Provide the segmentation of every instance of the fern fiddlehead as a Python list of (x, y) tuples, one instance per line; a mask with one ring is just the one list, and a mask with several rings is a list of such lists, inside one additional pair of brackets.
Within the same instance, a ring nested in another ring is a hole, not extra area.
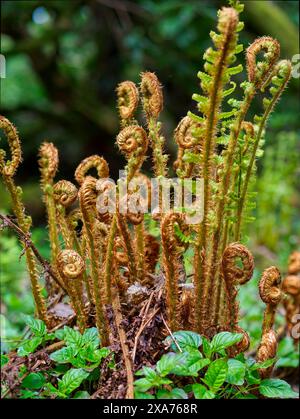
[(139, 94), (137, 86), (133, 82), (129, 81), (126, 81), (119, 83), (116, 90), (117, 94), (117, 101), (118, 109), (121, 121), (121, 125), (123, 128), (134, 123), (134, 115), (137, 109), (139, 101)]
[[(237, 299), (238, 290), (237, 289), (237, 285), (242, 285), (248, 282), (252, 278), (254, 267), (254, 261), (251, 254), (247, 248), (239, 243), (231, 243), (224, 251), (222, 259), (222, 271), (225, 283), (227, 298), (227, 306), (228, 314), (229, 330), (233, 332), (242, 332), (244, 334), (244, 338), (240, 344), (235, 348), (241, 351), (247, 350), (248, 343), (250, 343), (248, 335), (238, 326), (239, 314), (239, 307)], [(242, 267), (237, 266), (237, 259), (241, 259)]]
[(78, 191), (75, 185), (70, 182), (65, 180), (61, 180), (56, 183), (53, 187), (53, 197), (56, 204), (57, 213), (61, 232), (65, 245), (65, 247), (70, 249), (73, 247), (74, 239), (74, 231), (70, 229), (67, 219), (66, 212), (66, 208), (71, 205), (76, 201), (78, 195)]
[[(21, 143), (16, 129), (10, 121), (4, 117), (0, 115), (0, 127), (4, 132), (8, 141), (11, 153), (11, 159), (6, 161), (6, 154), (4, 150), (0, 149), (0, 173), (2, 176), (7, 189), (11, 197), (12, 207), (20, 227), (26, 234), (29, 234), (31, 225), (31, 218), (25, 215), (25, 209), (22, 200), (22, 188), (15, 186), (14, 177), (19, 166), (22, 160), (22, 156)], [(38, 317), (48, 325), (47, 309), (45, 301), (41, 293), (41, 288), (38, 279), (39, 275), (37, 269), (35, 257), (31, 248), (25, 247), (26, 260), (36, 309)]]
[(90, 176), (87, 176), (84, 181), (79, 191), (79, 196), (80, 208), (82, 213), (84, 228), (89, 254), (91, 273), (93, 288), (93, 294), (95, 299), (96, 319), (96, 324), (105, 346), (109, 341), (107, 319), (105, 313), (105, 308), (104, 304), (105, 300), (105, 296), (103, 280), (98, 251), (96, 247), (100, 243), (96, 243), (94, 234), (95, 230), (93, 229), (95, 217), (97, 192), (96, 187), (96, 179)]
[(75, 174), (75, 178), (79, 185), (82, 185), (84, 181), (90, 170), (95, 169), (97, 172), (99, 178), (105, 178), (109, 177), (109, 169), (108, 164), (104, 158), (97, 155), (93, 155), (86, 158), (80, 163), (76, 169)]
[(51, 249), (51, 257), (52, 261), (55, 261), (59, 250), (59, 242), (57, 226), (56, 221), (56, 214), (54, 201), (53, 196), (53, 181), (55, 177), (58, 167), (59, 160), (57, 148), (51, 143), (46, 142), (41, 145), (39, 152), (39, 164), (41, 175), (41, 186), (43, 191), (45, 204), (47, 213), (49, 233), (49, 237)]
[(81, 333), (83, 333), (86, 327), (87, 323), (87, 318), (84, 305), (82, 298), (82, 276), (85, 270), (85, 265), (83, 260), (79, 254), (75, 251), (70, 249), (66, 249), (59, 252), (58, 256), (56, 261), (58, 270), (66, 285), (71, 302), (72, 305), (77, 317), (78, 326)]
[[(266, 305), (263, 322), (262, 335), (261, 341), (257, 353), (257, 361), (262, 362), (275, 357), (277, 350), (277, 339), (273, 328), (275, 317), (276, 309), (282, 297), (281, 284), (281, 276), (279, 270), (275, 267), (272, 266), (263, 272), (259, 285), (259, 293), (262, 300)], [(262, 378), (269, 377), (273, 369), (273, 365), (268, 368), (258, 370)]]

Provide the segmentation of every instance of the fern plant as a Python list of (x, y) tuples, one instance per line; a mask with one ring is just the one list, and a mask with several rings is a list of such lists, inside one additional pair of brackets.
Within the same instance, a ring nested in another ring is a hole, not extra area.
[[(121, 210), (135, 190), (128, 189), (123, 202), (118, 201), (114, 213), (109, 213), (106, 204), (111, 201), (112, 186), (109, 180), (109, 167), (103, 156), (94, 155), (84, 159), (75, 170), (76, 185), (64, 179), (53, 184), (58, 164), (58, 152), (52, 143), (45, 143), (40, 147), (39, 157), (42, 190), (47, 211), (52, 260), (48, 262), (41, 257), (30, 237), (30, 219), (26, 214), (21, 198), (21, 189), (15, 186), (13, 178), (21, 159), (21, 145), (15, 126), (2, 116), (0, 123), (11, 147), (12, 157), (8, 161), (2, 149), (0, 155), (0, 172), (11, 195), (15, 219), (1, 215), (3, 226), (13, 228), (24, 245), (36, 308), (37, 316), (46, 323), (49, 330), (57, 328), (61, 321), (71, 324), (75, 321), (81, 333), (88, 327), (97, 326), (103, 345), (119, 347), (119, 374), (126, 372), (127, 385), (124, 397), (133, 398), (133, 371), (139, 367), (147, 351), (138, 340), (142, 334), (161, 349), (163, 335), (182, 329), (189, 329), (209, 338), (221, 331), (240, 334), (241, 338), (227, 350), (235, 357), (249, 348), (249, 335), (239, 325), (238, 287), (251, 279), (254, 266), (253, 256), (242, 243), (243, 227), (251, 201), (249, 186), (255, 176), (256, 160), (261, 154), (266, 123), (289, 80), (291, 73), (291, 63), (286, 60), (279, 61), (280, 45), (275, 39), (264, 37), (258, 39), (246, 49), (247, 79), (241, 83), (242, 97), (233, 97), (237, 84), (233, 77), (244, 70), (242, 64), (236, 64), (237, 57), (244, 49), (238, 42), (238, 34), (244, 26), (238, 18), (244, 7), (237, 1), (232, 1), (232, 7), (223, 7), (218, 14), (217, 32), (210, 33), (213, 44), (204, 54), (204, 71), (199, 72), (201, 92), (193, 95), (199, 113), (188, 112), (175, 130), (174, 137), (178, 147), (178, 155), (174, 166), (180, 180), (203, 178), (204, 190), (203, 220), (195, 225), (188, 225), (184, 208), (171, 207), (165, 214), (161, 194), (151, 220), (160, 228), (160, 240), (148, 232), (143, 210), (136, 213)], [(150, 181), (141, 171), (149, 147), (152, 151), (153, 167), (160, 191), (167, 174), (167, 156), (164, 152), (164, 143), (159, 116), (163, 108), (162, 87), (155, 74), (147, 72), (141, 74), (140, 88), (130, 81), (121, 82), (117, 88), (117, 100), (121, 129), (115, 141), (127, 160), (125, 181), (129, 182), (143, 179), (147, 193), (151, 196)], [(275, 357), (277, 343), (273, 328), (275, 309), (281, 297), (279, 272), (274, 266), (263, 273), (260, 285), (260, 295), (267, 305), (257, 360), (265, 362)], [(193, 266), (192, 281), (188, 283), (183, 258), (185, 251), (193, 252)], [(262, 113), (250, 120), (248, 114), (253, 100), (259, 93), (262, 98)], [(38, 279), (37, 269), (38, 263), (48, 286), (48, 300), (44, 299)], [(135, 116), (140, 96), (146, 119), (146, 126), (142, 128)], [(58, 307), (66, 299), (74, 314), (66, 318), (60, 318)], [(271, 374), (271, 367), (261, 372), (265, 378)], [(98, 178), (88, 174), (92, 168), (96, 169)], [(119, 183), (116, 192), (118, 198), (123, 184)], [(62, 237), (62, 243), (57, 239), (60, 232)]]

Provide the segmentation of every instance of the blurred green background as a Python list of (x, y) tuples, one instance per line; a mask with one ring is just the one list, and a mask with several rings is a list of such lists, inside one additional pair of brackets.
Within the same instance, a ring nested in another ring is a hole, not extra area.
[[(210, 44), (209, 31), (215, 28), (217, 8), (228, 3), (217, 0), (170, 0), (166, 1), (144, 0), (85, 0), (47, 1), (1, 1), (2, 21), (1, 52), (6, 57), (6, 78), (1, 80), (1, 112), (18, 127), (23, 146), (24, 161), (19, 170), (17, 180), (23, 187), (26, 206), (34, 221), (34, 237), (44, 255), (48, 255), (48, 245), (44, 232), (44, 210), (39, 191), (37, 153), (40, 143), (46, 139), (52, 141), (60, 150), (60, 170), (58, 178), (73, 180), (75, 168), (84, 157), (96, 153), (104, 156), (109, 163), (112, 177), (116, 178), (125, 161), (114, 145), (118, 129), (115, 89), (118, 82), (129, 79), (139, 83), (139, 72), (146, 70), (155, 71), (164, 87), (164, 111), (162, 115), (168, 151), (173, 162), (176, 153), (172, 133), (180, 118), (196, 107), (190, 97), (200, 89), (196, 74), (203, 64), (202, 54)], [(299, 130), (299, 78), (292, 80), (270, 121), (266, 136), (265, 154), (258, 166), (258, 181), (255, 187), (259, 192), (255, 211), (256, 221), (249, 227), (246, 240), (256, 257), (256, 263), (259, 270), (276, 263), (284, 270), (291, 250), (299, 247), (300, 226), (299, 155), (300, 151)], [(282, 46), (281, 57), (290, 58), (299, 52), (298, 26), (299, 22), (298, 1), (253, 1), (244, 1), (245, 10), (241, 17), (246, 25), (240, 37), (245, 47), (258, 36), (269, 35), (277, 38)], [(15, 280), (25, 284), (23, 265), (17, 265), (18, 244), (14, 238), (1, 236), (1, 279), (5, 278), (4, 311), (11, 306), (16, 290)], [(0, 211), (9, 212), (9, 200), (0, 182)], [(24, 301), (25, 312), (33, 308)], [(15, 302), (14, 310), (23, 309)], [(244, 63), (244, 55), (240, 54), (239, 61)], [(246, 73), (237, 76), (243, 81)], [(23, 289), (19, 282), (17, 289)]]

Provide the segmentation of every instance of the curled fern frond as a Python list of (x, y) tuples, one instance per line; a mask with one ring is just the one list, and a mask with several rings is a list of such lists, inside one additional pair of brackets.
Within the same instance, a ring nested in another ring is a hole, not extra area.
[(80, 205), (83, 216), (89, 211), (95, 212), (96, 208), (97, 191), (96, 186), (97, 182), (96, 178), (95, 178), (91, 176), (87, 176), (84, 181), (79, 191), (79, 197)]
[(51, 183), (55, 177), (58, 169), (59, 160), (58, 151), (54, 144), (48, 142), (44, 142), (41, 146), (39, 150), (39, 159), (38, 161), (40, 169), (41, 175), (41, 179), (42, 185), (45, 185)]
[(124, 81), (119, 84), (116, 89), (118, 102), (118, 108), (122, 124), (126, 124), (127, 121), (133, 118), (138, 106), (139, 98), (139, 94), (137, 86), (133, 82), (129, 81)]
[[(235, 331), (238, 326), (239, 312), (239, 306), (237, 300), (236, 301), (238, 291), (237, 289), (237, 285), (242, 285), (249, 281), (252, 277), (254, 268), (254, 261), (251, 254), (247, 248), (239, 243), (231, 243), (224, 251), (222, 259), (222, 271), (225, 283), (227, 296), (229, 317), (230, 330)], [(242, 267), (237, 266), (237, 259), (241, 259)]]
[(80, 163), (75, 172), (75, 178), (79, 185), (82, 185), (88, 173), (91, 169), (96, 169), (99, 178), (105, 178), (109, 177), (109, 169), (108, 164), (104, 158), (97, 155), (93, 155), (86, 158)]
[[(259, 293), (262, 300), (266, 305), (263, 322), (262, 333), (262, 338), (257, 355), (257, 360), (266, 360), (275, 357), (277, 349), (277, 341), (275, 333), (273, 329), (275, 318), (276, 308), (282, 298), (281, 283), (281, 276), (279, 271), (276, 267), (272, 266), (263, 272), (262, 276), (259, 283)], [(271, 374), (273, 367), (269, 367), (266, 371), (260, 369), (260, 375), (264, 378)]]
[(70, 182), (65, 180), (61, 180), (56, 183), (53, 187), (53, 195), (56, 202), (64, 207), (67, 207), (73, 204), (76, 200), (78, 195), (78, 191), (75, 185)]
[(0, 127), (4, 132), (7, 138), (10, 149), (11, 155), (11, 160), (5, 160), (6, 154), (4, 150), (0, 149), (0, 174), (4, 176), (10, 177), (14, 177), (19, 166), (22, 160), (22, 154), (21, 145), (17, 131), (14, 125), (5, 117), (0, 115)]
[(264, 271), (259, 284), (259, 293), (262, 300), (265, 304), (277, 305), (281, 301), (282, 295), (281, 286), (280, 288), (281, 280), (281, 276), (279, 270), (274, 266), (269, 268)]
[(118, 135), (116, 141), (120, 150), (125, 156), (128, 161), (127, 170), (127, 178), (129, 182), (132, 179), (141, 167), (145, 159), (146, 154), (148, 146), (148, 138), (146, 133), (143, 128), (135, 125), (124, 128)]
[(57, 259), (57, 266), (63, 278), (67, 280), (79, 278), (83, 274), (85, 267), (85, 265), (83, 260), (79, 254), (73, 250), (68, 249), (60, 252)]
[[(272, 329), (262, 335), (261, 341), (258, 349), (256, 357), (256, 361), (260, 363), (276, 357), (277, 349), (278, 346), (276, 334)], [(258, 370), (261, 378), (269, 378), (274, 368), (272, 364), (270, 367)]]
[(148, 118), (153, 117), (157, 119), (163, 108), (163, 101), (162, 88), (159, 81), (157, 77), (154, 73), (149, 72), (141, 73), (141, 81), (140, 88), (142, 96), (143, 108)]
[[(178, 146), (178, 152), (177, 159), (174, 163), (174, 168), (177, 172), (180, 177), (190, 177), (194, 164), (194, 163), (199, 161), (199, 155), (202, 151), (203, 147), (203, 139), (199, 135), (199, 131), (201, 128), (201, 124), (197, 123), (188, 115), (180, 121), (176, 129), (174, 134), (174, 138)], [(196, 161), (192, 159), (195, 157)]]
[[(39, 152), (39, 157), (38, 161), (41, 175), (41, 184), (43, 195), (43, 199), (45, 203), (47, 215), (49, 232), (49, 237), (51, 249), (51, 257), (52, 261), (55, 261), (59, 250), (59, 246), (58, 231), (56, 219), (56, 213), (53, 195), (53, 182), (58, 169), (59, 160), (58, 151), (53, 143), (44, 142), (40, 147)], [(48, 290), (50, 294), (56, 292), (56, 287), (53, 281), (49, 280), (49, 284)]]
[(70, 297), (72, 305), (77, 316), (78, 325), (81, 332), (85, 330), (87, 321), (84, 306), (82, 299), (82, 276), (85, 270), (85, 264), (83, 260), (79, 254), (75, 250), (67, 249), (60, 252), (57, 257), (57, 268), (67, 287), (68, 293)]
[[(258, 89), (262, 88), (264, 84), (269, 76), (280, 55), (280, 45), (278, 41), (270, 37), (265, 36), (255, 40), (247, 49), (246, 54), (248, 77), (249, 81), (253, 83)], [(265, 51), (264, 57), (265, 61), (257, 62), (257, 56), (261, 51)]]

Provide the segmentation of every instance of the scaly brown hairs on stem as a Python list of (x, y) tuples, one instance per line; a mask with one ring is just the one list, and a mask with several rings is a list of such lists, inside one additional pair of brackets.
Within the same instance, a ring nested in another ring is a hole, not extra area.
[[(276, 335), (273, 329), (275, 318), (276, 309), (282, 298), (281, 283), (281, 276), (279, 271), (276, 267), (272, 266), (263, 272), (259, 285), (259, 293), (262, 300), (266, 305), (263, 322), (261, 342), (257, 352), (257, 361), (262, 362), (275, 357), (277, 350), (277, 340)], [(259, 370), (261, 377), (265, 378), (270, 376), (273, 369), (273, 365), (268, 368)]]

